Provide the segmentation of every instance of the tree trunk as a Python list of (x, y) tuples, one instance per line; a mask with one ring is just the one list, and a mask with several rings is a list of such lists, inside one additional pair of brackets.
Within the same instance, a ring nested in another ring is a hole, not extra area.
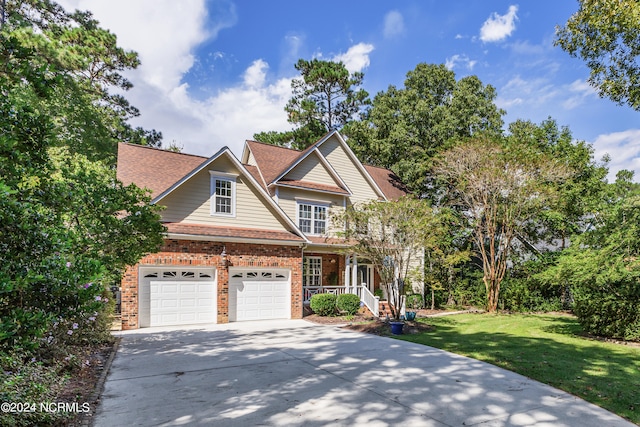
[(494, 314), (497, 310), (499, 295), (500, 284), (500, 280), (496, 277), (483, 277), (483, 281), (487, 290), (487, 311)]

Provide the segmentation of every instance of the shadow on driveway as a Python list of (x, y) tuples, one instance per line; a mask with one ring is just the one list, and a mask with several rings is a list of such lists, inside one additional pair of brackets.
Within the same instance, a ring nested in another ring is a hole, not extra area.
[(421, 345), (300, 321), (290, 320), (216, 325), (205, 329), (145, 330), (122, 333), (122, 342), (110, 371), (95, 419), (94, 426), (150, 426), (203, 425), (226, 426), (320, 426), (324, 425), (409, 426), (453, 426), (481, 424), (485, 426), (530, 425), (568, 426), (634, 426), (621, 418), (566, 393), (488, 364)]

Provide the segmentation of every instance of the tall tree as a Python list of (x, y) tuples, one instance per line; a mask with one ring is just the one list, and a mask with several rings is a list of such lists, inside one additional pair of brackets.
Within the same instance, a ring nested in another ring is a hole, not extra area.
[(257, 140), (278, 145), (290, 145), (294, 148), (303, 149), (315, 142), (327, 132), (341, 128), (350, 121), (358, 118), (362, 108), (369, 104), (368, 94), (364, 89), (358, 88), (362, 83), (364, 74), (360, 72), (350, 73), (342, 62), (325, 61), (316, 59), (309, 61), (300, 59), (295, 66), (302, 76), (293, 80), (291, 84), (293, 95), (284, 109), (288, 114), (288, 121), (295, 126), (294, 130), (287, 132), (264, 132), (253, 135)]
[(556, 183), (569, 175), (567, 168), (535, 147), (524, 144), (515, 144), (502, 138), (481, 136), (464, 141), (444, 152), (436, 162), (436, 172), (450, 190), (449, 198), (466, 218), (474, 241), (474, 249), (483, 266), (483, 280), (487, 294), (487, 308), (491, 313), (497, 309), (501, 283), (506, 274), (509, 258), (513, 250), (515, 238), (552, 202)]
[(131, 186), (125, 187), (116, 180), (114, 168), (116, 143), (131, 110), (124, 97), (111, 95), (110, 90), (129, 86), (119, 72), (137, 65), (137, 56), (118, 47), (114, 35), (99, 27), (88, 13), (67, 14), (57, 3), (46, 0), (7, 1), (7, 19), (0, 31), (0, 179), (0, 348), (30, 350), (52, 342), (39, 339), (48, 331), (53, 334), (55, 325), (86, 325), (84, 315), (106, 309), (100, 298), (125, 264), (133, 264), (145, 253), (155, 250), (162, 241), (162, 231), (157, 208), (149, 205), (149, 198), (144, 191)]
[(579, 0), (579, 9), (568, 21), (564, 27), (557, 27), (555, 43), (571, 55), (585, 61), (590, 70), (589, 83), (596, 88), (601, 97), (607, 97), (619, 104), (627, 104), (636, 110), (640, 110), (640, 64), (638, 60), (640, 53), (640, 3), (635, 0)]
[[(51, 89), (58, 92), (47, 99), (48, 114), (57, 117), (51, 124), (57, 127), (56, 133), (60, 138), (59, 144), (69, 146), (72, 151), (82, 153), (96, 159), (115, 161), (116, 142), (120, 141), (160, 146), (163, 134), (154, 130), (149, 131), (131, 126), (127, 120), (139, 115), (139, 110), (130, 104), (122, 94), (133, 86), (123, 75), (122, 71), (136, 68), (139, 64), (138, 54), (125, 50), (117, 45), (116, 36), (99, 25), (89, 12), (77, 11), (69, 14), (58, 3), (48, 0), (32, 0), (26, 1), (6, 0), (6, 21), (2, 31), (7, 35), (3, 41), (4, 48), (0, 54), (0, 72), (8, 76), (15, 75), (16, 67), (28, 65), (31, 70), (46, 67), (58, 79)], [(33, 53), (28, 56), (23, 55), (18, 61), (11, 48), (18, 46)]]
[[(521, 120), (510, 124), (507, 139), (514, 147), (526, 145), (563, 164), (572, 174), (556, 184), (558, 196), (547, 210), (543, 211), (537, 221), (530, 223), (527, 229), (521, 231), (518, 238), (526, 245), (544, 242), (563, 249), (568, 246), (569, 237), (586, 229), (606, 189), (606, 176), (608, 172), (605, 158), (600, 164), (594, 159), (592, 146), (582, 141), (575, 141), (569, 127), (559, 127), (555, 120), (549, 118), (538, 124)], [(530, 247), (535, 253), (540, 250)]]
[(475, 75), (456, 80), (454, 72), (441, 65), (420, 63), (414, 70), (407, 73), (404, 89), (390, 85), (387, 91), (376, 94), (371, 108), (363, 121), (350, 123), (343, 131), (348, 137), (348, 143), (360, 158), (369, 163), (392, 169), (413, 192), (421, 197), (425, 197), (433, 191), (432, 169), (434, 156), (448, 147), (454, 140), (485, 132), (497, 135), (501, 133), (503, 111), (494, 104), (496, 92), (492, 86), (483, 84)]

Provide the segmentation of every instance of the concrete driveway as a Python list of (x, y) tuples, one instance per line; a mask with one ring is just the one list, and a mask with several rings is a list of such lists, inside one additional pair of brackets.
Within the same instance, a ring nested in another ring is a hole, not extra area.
[(301, 320), (234, 323), (205, 328), (165, 329), (155, 328), (121, 333), (123, 339), (109, 374), (95, 418), (95, 426), (167, 426), (190, 425), (223, 426), (471, 426), (635, 426), (602, 409), (566, 393), (488, 364), (428, 347), (327, 326), (317, 325)]

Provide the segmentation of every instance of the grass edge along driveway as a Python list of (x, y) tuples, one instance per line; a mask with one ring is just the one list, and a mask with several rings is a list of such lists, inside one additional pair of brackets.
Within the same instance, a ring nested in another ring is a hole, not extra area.
[(402, 335), (397, 338), (434, 347), (490, 363), (568, 392), (640, 425), (640, 346), (617, 344), (595, 340), (580, 336), (582, 330), (576, 318), (570, 315), (540, 314), (464, 314), (435, 318), (419, 319), (434, 326), (433, 330), (413, 335)]

